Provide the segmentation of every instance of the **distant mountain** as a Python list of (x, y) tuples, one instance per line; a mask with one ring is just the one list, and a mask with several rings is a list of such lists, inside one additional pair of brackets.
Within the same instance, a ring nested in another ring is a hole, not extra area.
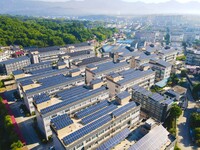
[(200, 2), (179, 3), (174, 0), (163, 3), (159, 3), (157, 4), (153, 3), (133, 2), (125, 2), (121, 0), (86, 0), (80, 1), (74, 0), (70, 0), (66, 2), (46, 2), (38, 0), (37, 1), (25, 0), (0, 0), (0, 13), (3, 14), (25, 15), (38, 16), (64, 16), (97, 15), (119, 15), (152, 14), (200, 14)]

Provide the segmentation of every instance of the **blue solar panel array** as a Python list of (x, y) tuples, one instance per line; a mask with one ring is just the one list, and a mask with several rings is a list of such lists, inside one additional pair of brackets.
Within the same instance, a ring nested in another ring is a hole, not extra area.
[(35, 83), (31, 80), (23, 80), (25, 81), (21, 81), (20, 84), (23, 86), (29, 85)]
[(45, 114), (54, 110), (62, 107), (66, 107), (68, 105), (81, 100), (88, 97), (92, 96), (94, 94), (105, 91), (106, 90), (105, 87), (101, 87), (101, 88), (94, 90), (88, 91), (87, 93), (80, 95), (79, 95), (76, 97), (72, 97), (72, 98), (62, 102), (49, 107), (45, 108), (41, 110), (41, 114)]
[(99, 147), (95, 150), (109, 150), (118, 144), (126, 138), (130, 133), (131, 132), (130, 129), (126, 128), (124, 130), (113, 137), (111, 138), (100, 146), (101, 147)]
[(118, 68), (124, 67), (130, 65), (128, 63), (124, 62), (118, 63), (108, 62), (103, 64), (97, 65), (98, 69), (92, 71), (96, 74), (101, 73), (105, 71), (110, 71), (111, 72)]
[(17, 81), (21, 81), (30, 79), (31, 80), (36, 80), (50, 77), (62, 74), (68, 74), (69, 73), (69, 69), (65, 68), (63, 69), (53, 69), (52, 71), (37, 73), (39, 74), (34, 74), (34, 75), (19, 79), (17, 79)]
[(95, 113), (90, 115), (91, 116), (87, 116), (87, 117), (82, 119), (81, 122), (85, 125), (99, 118), (104, 115), (105, 115), (110, 112), (118, 108), (116, 107), (118, 106), (111, 104), (113, 105), (111, 105), (107, 107), (102, 109)]
[(111, 114), (116, 117), (117, 117), (128, 111), (137, 105), (136, 104), (135, 102), (131, 102), (129, 103), (124, 106), (123, 106), (120, 108), (116, 110)]
[(47, 94), (43, 93), (39, 95), (35, 95), (33, 98), (36, 104), (39, 104), (47, 101), (51, 99), (50, 98)]
[(45, 78), (37, 81), (43, 85), (41, 86), (39, 86), (39, 87), (28, 90), (26, 92), (27, 95), (35, 93), (38, 93), (39, 91), (42, 92), (46, 90), (51, 90), (49, 89), (54, 88), (61, 85), (61, 84), (64, 85), (68, 83), (70, 83), (76, 81), (82, 80), (85, 78), (81, 76), (71, 77), (66, 77), (63, 75), (56, 75), (58, 76), (52, 76), (54, 77)]
[(93, 113), (94, 112), (98, 111), (98, 110), (103, 108), (104, 107), (108, 106), (109, 105), (107, 100), (103, 101), (94, 105), (87, 108), (75, 114), (77, 117), (78, 119), (79, 117), (79, 119), (84, 117), (88, 115)]
[(52, 72), (53, 71), (52, 67), (48, 67), (50, 68), (44, 68), (36, 70), (30, 71), (31, 74), (37, 74), (47, 72)]
[(67, 126), (68, 126), (73, 123), (73, 122), (70, 117), (66, 114), (62, 115), (56, 117), (51, 120), (52, 127), (53, 125), (57, 131), (58, 130), (59, 130)]
[(120, 84), (125, 84), (129, 82), (138, 78), (140, 78), (150, 74), (154, 72), (152, 70), (142, 71), (136, 70), (135, 72), (133, 69), (132, 73), (128, 74), (126, 74), (122, 77), (124, 77), (124, 79), (117, 82)]
[(57, 94), (58, 97), (61, 97), (62, 100), (66, 100), (75, 96), (77, 96), (84, 93), (90, 91), (88, 89), (83, 86), (76, 86), (78, 87), (73, 87), (73, 88), (62, 91), (58, 93)]
[(107, 115), (103, 117), (88, 125), (87, 125), (84, 127), (78, 130), (63, 138), (63, 141), (65, 145), (71, 144), (72, 143), (78, 139), (79, 139), (84, 136), (88, 134), (96, 129), (98, 129), (98, 128), (112, 120), (111, 116), (109, 115)]

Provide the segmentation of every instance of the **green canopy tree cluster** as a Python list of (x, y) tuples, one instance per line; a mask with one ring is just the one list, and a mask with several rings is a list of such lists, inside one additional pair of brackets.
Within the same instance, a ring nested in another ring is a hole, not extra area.
[(96, 26), (90, 27), (92, 22), (86, 21), (78, 21), (46, 19), (36, 18), (15, 17), (7, 16), (0, 16), (0, 45), (4, 46), (9, 45), (21, 45), (24, 47), (35, 46), (42, 47), (60, 45), (71, 44), (75, 43), (84, 42), (96, 38), (96, 40), (100, 42), (109, 38), (117, 31), (115, 28), (105, 28), (102, 26)]
[(190, 118), (190, 125), (194, 130), (194, 132), (195, 140), (198, 146), (200, 146), (200, 113), (192, 113), (191, 117)]
[(4, 150), (5, 149), (9, 149), (16, 150), (22, 147), (23, 147), (23, 145), (21, 141), (19, 140), (17, 135), (14, 130), (14, 125), (12, 123), (11, 116), (9, 115), (8, 114), (4, 104), (2, 103), (2, 99), (0, 96), (0, 117), (1, 115), (0, 120), (1, 124), (0, 133), (1, 140), (0, 141), (0, 149)]

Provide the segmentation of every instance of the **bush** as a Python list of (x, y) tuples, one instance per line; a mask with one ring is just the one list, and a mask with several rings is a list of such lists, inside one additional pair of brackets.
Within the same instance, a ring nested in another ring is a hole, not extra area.
[(169, 129), (169, 131), (172, 135), (176, 136), (176, 128), (173, 128)]
[(191, 117), (190, 118), (190, 125), (193, 129), (194, 128), (200, 127), (200, 114), (198, 113), (192, 113)]
[(185, 61), (186, 60), (186, 56), (179, 56), (175, 59), (178, 61)]
[(0, 82), (0, 88), (4, 87), (3, 81), (1, 79)]
[(15, 141), (11, 146), (11, 149), (13, 150), (17, 150), (22, 147), (23, 147), (23, 145), (21, 141), (19, 139), (16, 143)]

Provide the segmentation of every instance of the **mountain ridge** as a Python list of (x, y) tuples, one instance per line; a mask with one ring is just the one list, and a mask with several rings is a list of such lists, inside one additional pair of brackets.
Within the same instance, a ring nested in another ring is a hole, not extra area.
[(200, 3), (194, 1), (186, 3), (180, 3), (174, 0), (168, 1), (169, 2), (155, 3), (133, 2), (127, 2), (120, 0), (92, 0), (76, 1), (72, 0), (64, 2), (48, 2), (37, 0), (38, 1), (16, 0), (1, 0), (0, 3), (1, 8), (0, 10), (0, 14), (23, 15), (38, 16), (71, 16), (94, 15), (134, 15), (139, 14), (137, 15), (148, 14), (200, 14)]

